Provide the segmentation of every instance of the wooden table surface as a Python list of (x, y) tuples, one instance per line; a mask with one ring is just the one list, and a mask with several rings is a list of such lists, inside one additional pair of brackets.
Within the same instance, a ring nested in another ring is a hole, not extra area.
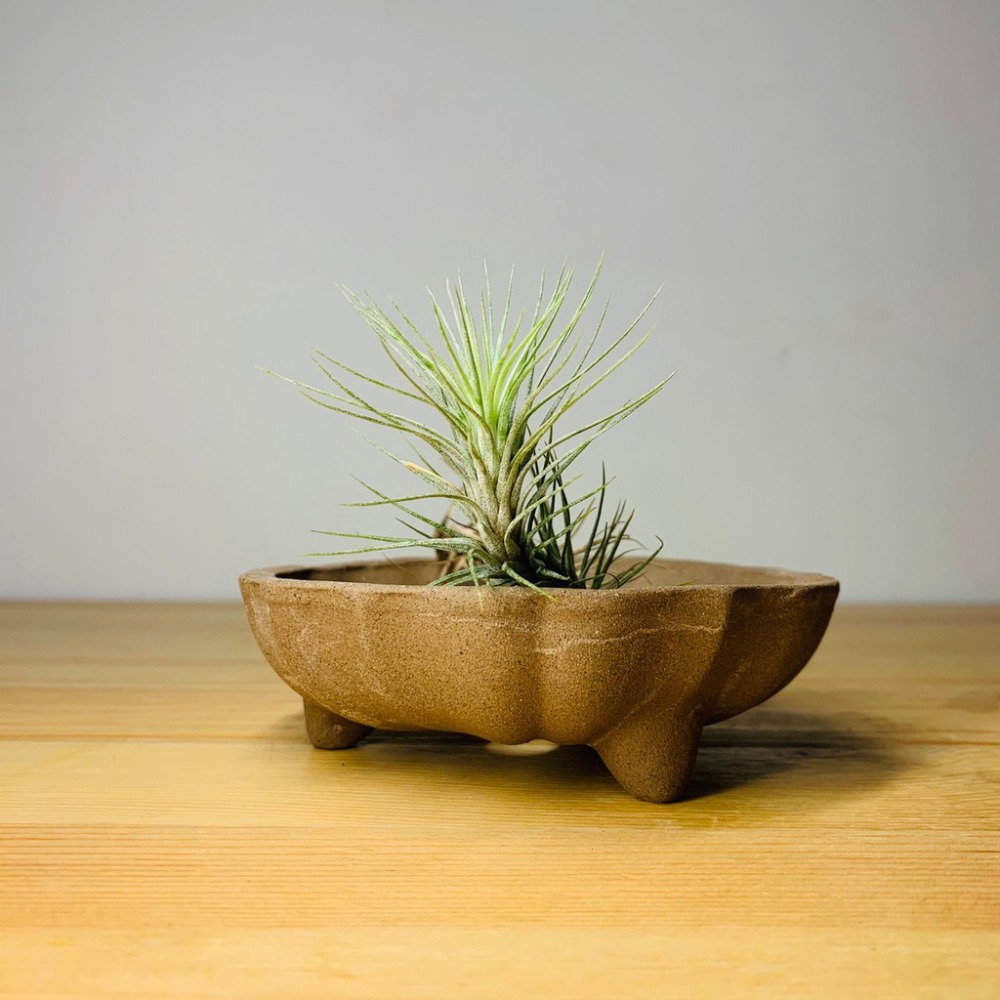
[(675, 805), (653, 805), (629, 799), (586, 747), (513, 755), (464, 737), (376, 735), (356, 750), (323, 753), (306, 744), (298, 701), (262, 662), (237, 605), (0, 604), (0, 996), (14, 997), (428, 998), (586, 998), (1000, 997), (1000, 725), (1000, 612), (999, 608), (839, 608), (819, 653), (798, 680), (767, 704), (706, 732), (689, 796)]

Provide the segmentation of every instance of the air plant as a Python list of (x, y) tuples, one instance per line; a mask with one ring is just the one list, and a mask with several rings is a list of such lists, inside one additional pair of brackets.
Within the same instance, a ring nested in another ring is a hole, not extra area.
[[(671, 375), (604, 416), (563, 432), (559, 421), (644, 345), (652, 330), (625, 346), (653, 302), (649, 302), (632, 324), (605, 347), (597, 346), (607, 304), (588, 339), (576, 332), (593, 295), (601, 270), (600, 261), (581, 301), (568, 320), (558, 323), (574, 273), (564, 267), (548, 299), (543, 278), (529, 326), (521, 314), (509, 329), (513, 274), (500, 311), (495, 309), (487, 271), (477, 310), (461, 283), (449, 289), (450, 318), (431, 294), (437, 329), (434, 340), (424, 335), (393, 301), (393, 316), (372, 301), (343, 288), (344, 295), (368, 324), (402, 380), (400, 384), (389, 384), (316, 350), (314, 360), (332, 388), (322, 388), (291, 380), (308, 398), (329, 410), (403, 433), (419, 461), (408, 460), (375, 445), (421, 481), (420, 492), (393, 497), (360, 480), (374, 498), (351, 506), (390, 506), (405, 516), (397, 519), (413, 534), (404, 537), (325, 530), (322, 534), (365, 542), (361, 547), (315, 554), (329, 556), (413, 548), (429, 548), (444, 556), (444, 570), (434, 585), (517, 585), (534, 589), (621, 587), (638, 576), (662, 548), (662, 542), (647, 557), (624, 563), (632, 515), (621, 502), (603, 522), (608, 479), (602, 469), (601, 484), (570, 496), (580, 477), (566, 474), (594, 439), (627, 417), (659, 393)], [(369, 386), (431, 410), (434, 423), (426, 423), (369, 401)], [(449, 507), (443, 518), (429, 517), (411, 505), (428, 499)]]

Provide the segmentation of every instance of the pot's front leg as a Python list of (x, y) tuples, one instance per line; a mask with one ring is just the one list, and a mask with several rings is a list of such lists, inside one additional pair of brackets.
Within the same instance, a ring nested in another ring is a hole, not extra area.
[(353, 747), (371, 731), (371, 727), (360, 724), (345, 718), (304, 697), (304, 711), (307, 734), (313, 745), (318, 748), (333, 750)]
[(627, 721), (592, 743), (610, 772), (626, 791), (641, 800), (659, 803), (670, 802), (680, 797), (691, 774), (698, 748), (702, 726), (693, 714), (682, 718), (672, 718), (650, 713)]

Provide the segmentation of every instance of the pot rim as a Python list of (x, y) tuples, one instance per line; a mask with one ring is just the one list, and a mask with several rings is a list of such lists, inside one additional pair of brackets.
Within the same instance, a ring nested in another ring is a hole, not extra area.
[(655, 559), (651, 566), (699, 566), (732, 568), (764, 578), (732, 583), (694, 582), (653, 586), (639, 582), (622, 588), (597, 590), (589, 589), (547, 588), (544, 596), (524, 587), (509, 587), (477, 588), (470, 586), (433, 588), (426, 584), (390, 584), (348, 580), (308, 579), (289, 575), (293, 573), (314, 573), (334, 571), (354, 571), (394, 564), (403, 567), (433, 563), (439, 560), (414, 557), (396, 560), (376, 559), (315, 565), (291, 564), (257, 568), (246, 571), (240, 577), (240, 584), (266, 584), (273, 587), (322, 591), (362, 588), (367, 592), (393, 594), (411, 593), (439, 589), (442, 594), (456, 595), (464, 592), (477, 601), (483, 589), (509, 600), (547, 600), (551, 598), (588, 601), (612, 599), (627, 594), (659, 595), (682, 592), (758, 589), (840, 588), (838, 579), (823, 574), (783, 569), (703, 560), (671, 559)]

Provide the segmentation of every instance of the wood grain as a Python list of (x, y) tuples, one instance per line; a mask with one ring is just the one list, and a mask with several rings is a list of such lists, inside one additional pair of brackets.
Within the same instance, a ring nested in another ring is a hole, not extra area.
[(661, 807), (629, 799), (586, 747), (515, 755), (462, 736), (376, 734), (356, 750), (324, 754), (306, 744), (298, 700), (264, 665), (236, 605), (0, 604), (0, 995), (7, 997), (473, 998), (930, 997), (1000, 996), (1000, 608), (842, 607), (814, 661), (790, 687), (760, 708), (707, 731), (688, 798)]

